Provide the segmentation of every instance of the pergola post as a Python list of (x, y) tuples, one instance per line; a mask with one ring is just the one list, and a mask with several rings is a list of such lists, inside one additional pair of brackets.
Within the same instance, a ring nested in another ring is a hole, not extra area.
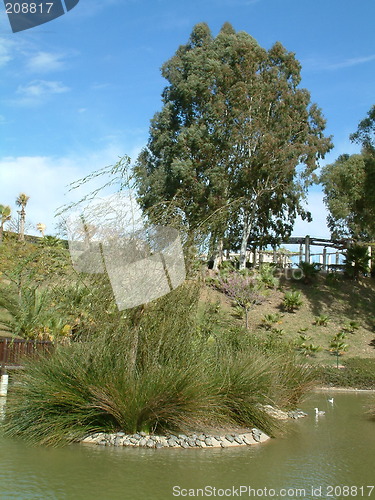
[(310, 262), (310, 237), (311, 236), (307, 235), (305, 237), (305, 262)]
[(327, 269), (327, 249), (325, 246), (323, 249), (323, 270), (326, 271)]

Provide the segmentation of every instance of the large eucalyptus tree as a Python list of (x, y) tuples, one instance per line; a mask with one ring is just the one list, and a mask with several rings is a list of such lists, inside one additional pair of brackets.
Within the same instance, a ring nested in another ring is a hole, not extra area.
[(148, 144), (139, 156), (135, 170), (138, 183), (139, 202), (145, 211), (158, 206), (157, 215), (170, 214), (168, 208), (172, 207), (192, 232), (203, 225), (210, 239), (212, 249), (222, 246), (224, 240), (227, 246), (240, 248), (240, 265), (244, 268), (247, 243), (256, 238), (271, 242), (289, 234), (297, 215), (308, 216), (302, 205), (307, 188), (312, 181), (319, 161), (332, 146), (330, 139), (323, 135), (325, 122), (318, 107), (310, 102), (310, 92), (299, 88), (301, 67), (294, 54), (288, 51), (278, 42), (268, 50), (262, 48), (251, 36), (244, 32), (236, 32), (228, 22), (214, 38), (207, 25), (203, 23), (195, 26), (187, 44), (180, 46), (174, 56), (163, 65), (162, 74), (169, 83), (163, 93), (163, 108), (152, 119)]

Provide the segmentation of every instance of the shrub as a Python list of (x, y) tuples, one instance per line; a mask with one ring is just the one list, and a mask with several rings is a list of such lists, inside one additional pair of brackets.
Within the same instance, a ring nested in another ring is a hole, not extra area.
[(342, 356), (347, 350), (349, 346), (344, 341), (346, 334), (345, 332), (338, 332), (331, 340), (329, 346), (329, 351), (334, 355), (336, 355), (337, 359), (337, 368), (338, 366), (338, 360), (339, 356)]
[(360, 275), (367, 275), (369, 271), (369, 264), (370, 256), (368, 252), (368, 248), (364, 245), (354, 244), (347, 249), (345, 258), (344, 265), (345, 272), (347, 276), (353, 279), (358, 280)]
[(281, 328), (272, 327), (271, 332), (274, 336), (281, 337), (285, 332), (286, 331)]
[(321, 270), (320, 264), (316, 263), (312, 263), (303, 261), (298, 264), (298, 267), (301, 269), (303, 282), (306, 284), (310, 284)]
[(165, 296), (152, 304), (132, 309), (123, 314), (119, 323), (111, 325), (112, 329), (94, 337), (89, 342), (75, 343), (66, 347), (61, 347), (49, 358), (39, 363), (30, 361), (10, 393), (7, 408), (7, 430), (11, 435), (20, 433), (30, 440), (51, 444), (74, 440), (86, 433), (107, 430), (121, 429), (129, 433), (143, 430), (160, 431), (167, 428), (185, 430), (189, 428), (209, 425), (212, 414), (216, 424), (221, 425), (224, 418), (228, 420), (218, 403), (217, 388), (212, 388), (204, 363), (203, 345), (207, 341), (202, 338), (196, 324), (196, 304), (199, 293), (198, 286), (188, 283), (171, 292), (168, 301)]
[(254, 305), (259, 304), (264, 300), (264, 296), (261, 293), (255, 279), (249, 276), (243, 276), (237, 273), (233, 273), (227, 278), (222, 280), (220, 286), (221, 290), (233, 300), (237, 306), (242, 308), (244, 311), (246, 319), (246, 328), (248, 328), (248, 314), (250, 310)]
[(265, 314), (262, 319), (262, 323), (265, 329), (270, 330), (274, 324), (281, 323), (282, 314), (278, 313), (268, 313), (270, 314)]
[(321, 351), (322, 347), (318, 345), (315, 345), (311, 342), (312, 338), (305, 335), (301, 334), (299, 343), (297, 343), (297, 349), (302, 355), (307, 357), (311, 356), (315, 356), (317, 352)]
[(324, 314), (320, 315), (315, 318), (314, 324), (318, 326), (327, 326), (327, 324), (329, 320), (329, 316)]
[(262, 345), (261, 349), (267, 356), (271, 355), (276, 356), (280, 354), (286, 354), (293, 355), (293, 345), (291, 341), (286, 339), (282, 334), (278, 335), (271, 331), (267, 335), (265, 339), (262, 336)]
[(75, 440), (91, 432), (122, 430), (128, 433), (139, 431), (158, 432), (166, 430), (187, 430), (211, 424), (211, 417), (217, 423), (222, 424), (224, 419), (217, 396), (199, 365), (191, 363), (177, 365), (171, 363), (158, 367), (152, 363), (142, 372), (129, 371), (129, 357), (124, 354), (117, 344), (103, 344), (101, 354), (98, 349), (99, 344), (95, 341), (95, 346), (80, 345), (76, 344), (69, 348), (59, 349), (55, 355), (39, 364), (29, 363), (24, 373), (19, 376), (19, 382), (9, 394), (6, 430), (11, 434), (21, 434), (29, 440), (52, 445)]
[(293, 312), (294, 310), (299, 308), (303, 303), (302, 299), (301, 298), (301, 293), (298, 291), (289, 291), (284, 294), (283, 305), (285, 309), (289, 312)]
[(236, 268), (236, 264), (233, 261), (229, 260), (225, 260), (224, 262), (223, 260), (219, 267), (221, 277), (225, 277), (228, 276), (229, 273), (235, 272)]
[(355, 384), (364, 385), (375, 387), (375, 359), (369, 358), (365, 359), (357, 358), (349, 358), (345, 360), (345, 367)]
[(275, 272), (276, 270), (274, 265), (265, 263), (260, 266), (258, 278), (259, 282), (267, 288), (274, 289), (278, 287), (279, 285), (279, 279), (275, 276)]
[(343, 332), (353, 333), (359, 328), (359, 324), (358, 321), (352, 320), (351, 320), (343, 326), (342, 329)]
[(271, 362), (259, 354), (250, 356), (246, 353), (240, 353), (235, 356), (228, 353), (219, 364), (214, 363), (212, 375), (216, 385), (219, 390), (220, 397), (226, 410), (232, 421), (241, 426), (248, 426), (248, 422), (253, 422), (255, 426), (261, 429), (267, 429), (267, 433), (272, 435), (275, 429), (275, 421), (271, 418), (261, 409), (260, 405), (270, 403), (269, 390), (272, 379), (273, 371), (271, 367)]

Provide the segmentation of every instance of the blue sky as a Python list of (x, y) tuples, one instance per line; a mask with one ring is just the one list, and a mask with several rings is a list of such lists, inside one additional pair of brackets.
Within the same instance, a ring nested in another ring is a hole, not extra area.
[[(278, 40), (289, 50), (294, 52), (302, 65), (302, 87), (307, 88), (327, 119), (326, 133), (333, 136), (335, 147), (323, 163), (334, 161), (339, 154), (360, 152), (358, 146), (351, 144), (348, 137), (375, 102), (374, 88), (375, 74), (375, 2), (371, 0), (314, 0), (195, 0), (177, 2), (169, 0), (80, 0), (79, 4), (67, 14), (47, 24), (22, 32), (12, 34), (2, 3), (0, 14), (0, 203), (11, 205), (16, 214), (15, 199), (20, 192), (26, 192), (30, 197), (27, 213), (29, 224), (35, 226), (39, 221), (47, 224), (47, 234), (53, 234), (56, 222), (53, 217), (55, 209), (72, 199), (66, 185), (94, 170), (116, 162), (119, 155), (128, 154), (134, 159), (147, 141), (150, 118), (161, 106), (161, 93), (166, 83), (160, 75), (160, 66), (187, 40), (194, 25), (199, 22), (206, 21), (215, 36), (224, 22), (230, 21), (235, 29), (247, 31), (266, 49)], [(315, 219), (311, 224), (296, 222), (294, 235), (330, 236), (325, 224), (325, 212), (320, 188), (314, 187), (309, 194), (309, 207)]]

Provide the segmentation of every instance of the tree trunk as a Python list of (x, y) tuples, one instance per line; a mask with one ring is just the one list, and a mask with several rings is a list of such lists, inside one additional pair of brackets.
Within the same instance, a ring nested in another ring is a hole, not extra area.
[(219, 241), (217, 243), (215, 251), (213, 258), (213, 265), (212, 269), (215, 271), (217, 271), (219, 267), (223, 260), (223, 239), (219, 239)]
[(25, 211), (23, 207), (22, 208), (20, 212), (20, 220), (19, 235), (18, 240), (20, 241), (24, 241), (25, 222)]
[(197, 255), (197, 249), (195, 244), (194, 243), (194, 237), (191, 232), (192, 231), (189, 231), (186, 243), (185, 244), (183, 250), (184, 254), (185, 264), (186, 274), (188, 275), (194, 263), (199, 257), (199, 255)]
[(249, 310), (246, 306), (245, 309), (245, 321), (247, 331), (249, 327), (248, 320), (249, 314)]
[(208, 260), (209, 264), (209, 268), (217, 272), (219, 266), (223, 259), (223, 239), (217, 237), (217, 234), (212, 234), (210, 244), (209, 258)]
[(246, 268), (246, 257), (247, 247), (248, 241), (252, 227), (252, 225), (250, 222), (250, 214), (246, 212), (244, 218), (244, 226), (242, 234), (242, 238), (240, 250), (239, 265), (239, 269), (241, 270)]

